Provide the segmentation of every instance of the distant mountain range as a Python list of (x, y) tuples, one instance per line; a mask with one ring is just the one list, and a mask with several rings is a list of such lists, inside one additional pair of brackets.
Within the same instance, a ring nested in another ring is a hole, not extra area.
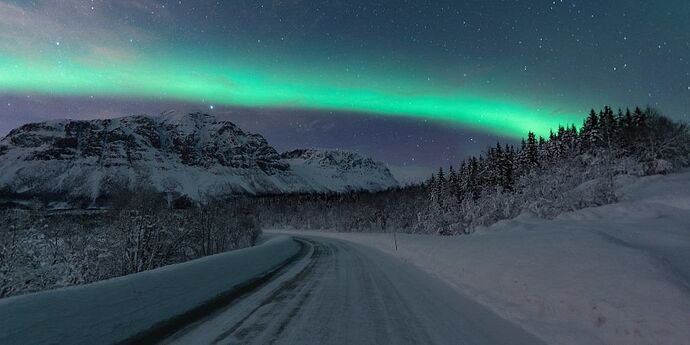
[(125, 192), (152, 190), (175, 198), (184, 197), (195, 201), (240, 194), (266, 194), (353, 191), (357, 190), (376, 191), (398, 186), (397, 181), (383, 163), (347, 151), (302, 149), (279, 154), (261, 135), (245, 132), (231, 122), (217, 120), (214, 116), (200, 113), (182, 115), (140, 116), (85, 121), (67, 120), (32, 123), (13, 130), (0, 141), (0, 193), (5, 199), (12, 198), (26, 200), (37, 197), (55, 202), (72, 202), (76, 200), (94, 203)]

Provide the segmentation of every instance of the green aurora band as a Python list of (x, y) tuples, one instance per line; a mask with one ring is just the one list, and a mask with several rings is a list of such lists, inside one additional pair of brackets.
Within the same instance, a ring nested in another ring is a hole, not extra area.
[(554, 114), (553, 110), (528, 104), (515, 99), (503, 100), (440, 87), (431, 90), (428, 84), (406, 80), (402, 77), (369, 75), (362, 79), (351, 80), (330, 68), (320, 69), (315, 67), (313, 73), (303, 73), (310, 68), (304, 68), (298, 73), (286, 66), (275, 66), (222, 61), (177, 57), (161, 57), (157, 59), (149, 56), (143, 61), (120, 63), (63, 59), (59, 62), (12, 57), (0, 55), (0, 92), (33, 93), (67, 96), (103, 96), (121, 98), (150, 98), (231, 106), (345, 111), (379, 115), (412, 117), (444, 122), (480, 131), (516, 138), (524, 136), (529, 130), (543, 136), (559, 125), (568, 125), (581, 122), (581, 116), (573, 114)]

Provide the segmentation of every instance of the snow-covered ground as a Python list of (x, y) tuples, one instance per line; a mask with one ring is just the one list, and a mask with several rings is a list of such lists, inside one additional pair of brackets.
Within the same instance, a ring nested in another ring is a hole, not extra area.
[(617, 179), (620, 203), (566, 213), (553, 220), (544, 220), (525, 215), (512, 220), (501, 222), (470, 236), (448, 237), (397, 234), (398, 250), (394, 247), (393, 234), (364, 234), (322, 233), (318, 235), (348, 240), (380, 249), (415, 265), (447, 282), (459, 291), (475, 299), (500, 315), (553, 344), (688, 344), (690, 337), (690, 171), (672, 175)]
[(14, 297), (0, 300), (0, 344), (108, 344), (120, 342), (171, 318), (182, 314), (232, 289), (272, 270), (299, 251), (300, 246), (289, 237), (281, 236), (270, 239), (258, 246), (203, 258), (136, 274), (95, 283)]

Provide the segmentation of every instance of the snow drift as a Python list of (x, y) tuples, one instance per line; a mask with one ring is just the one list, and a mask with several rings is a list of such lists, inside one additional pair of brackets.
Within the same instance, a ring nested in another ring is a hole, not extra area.
[(120, 342), (149, 329), (155, 325), (182, 314), (220, 295), (267, 273), (298, 253), (300, 245), (289, 237), (279, 236), (255, 247), (220, 254), (136, 274), (85, 285), (14, 297), (0, 300), (0, 344), (107, 344)]

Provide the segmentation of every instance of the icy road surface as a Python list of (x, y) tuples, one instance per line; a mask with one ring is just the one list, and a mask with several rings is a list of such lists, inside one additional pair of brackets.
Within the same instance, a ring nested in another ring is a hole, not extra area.
[(318, 237), (300, 237), (305, 246), (304, 256), (293, 265), (286, 268), (269, 282), (212, 315), (178, 331), (161, 343), (168, 344), (414, 344), (538, 344), (543, 342), (471, 300), (461, 295), (439, 280), (393, 257), (373, 249), (345, 241)]

